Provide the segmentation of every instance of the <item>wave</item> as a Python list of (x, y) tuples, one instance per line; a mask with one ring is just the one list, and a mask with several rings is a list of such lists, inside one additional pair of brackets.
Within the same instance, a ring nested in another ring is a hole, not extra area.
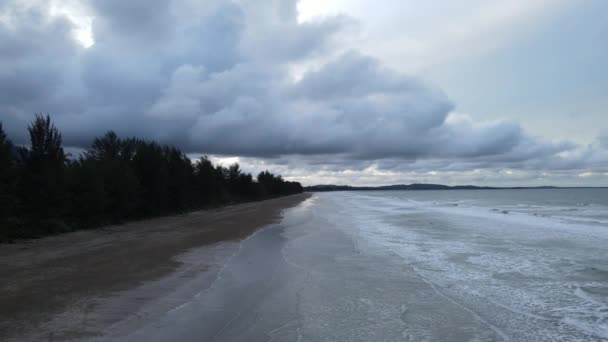
[(472, 310), (485, 320), (508, 335), (517, 331), (523, 331), (544, 338), (558, 340), (567, 336), (582, 339), (608, 339), (608, 273), (598, 258), (608, 241), (608, 223), (600, 219), (601, 215), (608, 215), (607, 207), (586, 207), (579, 210), (561, 210), (574, 207), (518, 203), (506, 205), (482, 204), (483, 200), (466, 202), (428, 198), (409, 198), (406, 194), (389, 198), (376, 195), (343, 194), (332, 197), (335, 205), (331, 210), (336, 223), (359, 235), (361, 248), (371, 249), (375, 252), (398, 256), (406, 264), (416, 268), (419, 275), (436, 286), (445, 295)]

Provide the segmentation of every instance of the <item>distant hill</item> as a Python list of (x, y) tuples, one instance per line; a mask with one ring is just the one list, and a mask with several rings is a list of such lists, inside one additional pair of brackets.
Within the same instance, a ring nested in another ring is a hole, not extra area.
[(363, 191), (396, 190), (481, 190), (504, 189), (551, 189), (558, 188), (552, 186), (530, 187), (483, 187), (470, 185), (454, 186), (450, 186), (438, 184), (399, 184), (397, 185), (393, 185), (370, 187), (360, 187), (344, 185), (317, 185), (305, 187), (305, 191), (317, 192), (338, 191)]

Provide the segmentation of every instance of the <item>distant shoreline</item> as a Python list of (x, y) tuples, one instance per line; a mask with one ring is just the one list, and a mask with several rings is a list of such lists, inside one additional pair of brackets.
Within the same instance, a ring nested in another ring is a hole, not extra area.
[(305, 191), (312, 192), (350, 191), (389, 191), (406, 190), (410, 191), (415, 190), (528, 190), (533, 189), (540, 190), (563, 189), (608, 189), (608, 186), (604, 187), (569, 187), (547, 186), (525, 187), (492, 187), (468, 185), (452, 186), (437, 184), (397, 184), (399, 185), (373, 186), (360, 186), (338, 185), (317, 185), (304, 187)]

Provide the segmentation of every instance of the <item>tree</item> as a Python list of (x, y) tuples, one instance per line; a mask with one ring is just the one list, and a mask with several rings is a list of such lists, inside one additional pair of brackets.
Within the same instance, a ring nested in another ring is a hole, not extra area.
[[(141, 188), (132, 166), (132, 162), (135, 152), (136, 146), (138, 142), (134, 139), (121, 140), (113, 131), (109, 131), (104, 136), (96, 138), (93, 142), (89, 150), (85, 152), (85, 159), (82, 163), (81, 171), (88, 173), (93, 172), (90, 168), (96, 168), (96, 176), (103, 187), (104, 205), (104, 213), (110, 221), (116, 222), (129, 217), (135, 216), (139, 203), (139, 196)], [(87, 175), (81, 176), (87, 178)]]
[(87, 158), (80, 158), (79, 160), (71, 163), (68, 169), (69, 181), (68, 189), (70, 194), (70, 219), (80, 228), (94, 227), (106, 223), (106, 207), (108, 205), (104, 188), (104, 176), (98, 162), (93, 159)]
[(168, 196), (170, 209), (173, 211), (182, 211), (194, 207), (194, 191), (193, 187), (194, 181), (194, 168), (189, 158), (175, 147), (165, 147), (164, 153), (167, 160), (168, 178)]
[(89, 149), (76, 160), (67, 160), (62, 145), (62, 137), (58, 129), (53, 125), (49, 116), (37, 114), (28, 128), (31, 144), (29, 148), (13, 146), (0, 125), (0, 235), (4, 237), (32, 237), (70, 230), (87, 228), (134, 218), (141, 218), (179, 212), (210, 205), (219, 205), (235, 201), (246, 201), (298, 192), (302, 190), (299, 183), (286, 182), (280, 177), (266, 171), (259, 174), (256, 183), (251, 174), (242, 171), (238, 163), (226, 167), (215, 165), (206, 157), (201, 158), (193, 164), (188, 156), (175, 147), (135, 138), (122, 139), (115, 133), (111, 131), (93, 141)]
[(47, 163), (54, 166), (58, 165), (62, 165), (65, 160), (65, 156), (62, 145), (62, 137), (59, 131), (51, 121), (49, 115), (37, 114), (35, 118), (28, 128), (31, 143), (30, 152), (30, 157), (33, 162)]
[(62, 145), (62, 137), (59, 131), (52, 123), (48, 115), (37, 114), (28, 128), (31, 145), (24, 158), (24, 163), (20, 186), (20, 194), (22, 205), (22, 209), (27, 216), (37, 219), (45, 219), (61, 217), (66, 212), (65, 165), (66, 158)]
[(281, 186), (283, 182), (282, 178), (279, 175), (278, 177), (266, 170), (267, 171), (260, 172), (257, 177), (258, 182), (263, 186), (266, 195), (271, 196), (276, 196), (281, 194), (282, 192)]
[(208, 205), (218, 203), (222, 200), (222, 172), (219, 173), (207, 156), (203, 156), (194, 164), (194, 178), (196, 194), (196, 200), (199, 205)]
[(236, 163), (231, 164), (228, 169), (227, 178), (228, 183), (235, 183), (240, 175), (241, 173), (240, 166), (239, 164), (235, 162)]
[(2, 123), (0, 123), (0, 221), (12, 216), (14, 212), (16, 204), (16, 173), (14, 160), (12, 156), (13, 152), (13, 145), (6, 135), (3, 129)]
[(260, 172), (257, 177), (258, 182), (262, 185), (266, 195), (273, 196), (278, 196), (299, 193), (303, 192), (303, 188), (300, 183), (296, 182), (292, 182), (286, 181), (280, 176), (276, 176), (268, 171)]
[(155, 142), (140, 141), (136, 147), (132, 163), (134, 172), (141, 186), (138, 214), (142, 216), (154, 216), (169, 212), (168, 201), (169, 190), (168, 167), (162, 146)]
[(117, 161), (122, 159), (121, 153), (123, 148), (123, 144), (121, 140), (114, 131), (109, 131), (102, 137), (95, 138), (89, 150), (85, 152), (85, 156), (89, 159), (92, 159), (98, 161)]

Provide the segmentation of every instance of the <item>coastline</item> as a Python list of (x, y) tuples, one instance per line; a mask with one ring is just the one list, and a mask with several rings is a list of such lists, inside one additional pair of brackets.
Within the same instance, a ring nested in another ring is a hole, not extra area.
[[(76, 339), (95, 336), (101, 329), (119, 322), (145, 306), (146, 302), (157, 299), (158, 291), (167, 290), (179, 284), (179, 279), (174, 279), (143, 296), (114, 307), (110, 313), (100, 313), (102, 302), (110, 302), (114, 293), (126, 293), (133, 289), (175, 273), (179, 277), (193, 276), (192, 273), (206, 272), (211, 280), (223, 258), (228, 257), (238, 241), (247, 237), (258, 229), (279, 221), (283, 210), (295, 206), (311, 195), (299, 194), (268, 200), (223, 207), (218, 209), (199, 211), (177, 216), (158, 218), (88, 231), (82, 231), (0, 246), (0, 276), (3, 280), (0, 291), (0, 339), (7, 340), (28, 336), (35, 332), (36, 336), (50, 339)], [(204, 257), (210, 259), (200, 262), (201, 255), (191, 254), (195, 249), (207, 245)]]

